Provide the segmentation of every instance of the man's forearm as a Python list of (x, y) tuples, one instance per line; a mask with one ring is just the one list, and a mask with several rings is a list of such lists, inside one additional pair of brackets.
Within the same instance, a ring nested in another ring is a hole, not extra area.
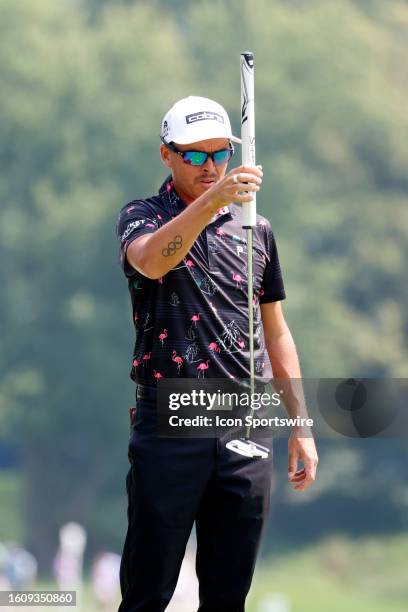
[(249, 202), (253, 200), (252, 192), (258, 191), (262, 182), (262, 171), (260, 167), (245, 166), (243, 165), (233, 169), (214, 183), (211, 187), (196, 199), (186, 206), (185, 210), (152, 234), (142, 236), (134, 240), (129, 246), (126, 253), (127, 259), (132, 266), (146, 276), (152, 279), (159, 279), (176, 266), (186, 255), (199, 235), (208, 224), (218, 209), (233, 202)]
[(278, 379), (274, 385), (277, 390), (283, 390), (282, 398), (289, 416), (293, 418), (299, 416), (306, 419), (308, 415), (303, 390), (300, 366), (295, 344), (288, 327), (284, 332), (273, 338), (266, 338), (266, 344), (272, 368), (274, 379)]
[[(186, 255), (199, 235), (208, 224), (219, 206), (203, 194), (176, 217), (151, 234), (143, 247), (143, 254), (139, 265), (149, 278), (157, 279), (163, 276), (178, 264)], [(130, 245), (127, 255), (128, 259), (132, 265), (132, 245)]]

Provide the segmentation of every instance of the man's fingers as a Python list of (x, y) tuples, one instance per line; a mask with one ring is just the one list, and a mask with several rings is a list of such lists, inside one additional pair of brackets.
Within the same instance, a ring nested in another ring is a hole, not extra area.
[(254, 199), (253, 196), (248, 193), (244, 193), (246, 194), (238, 194), (234, 195), (233, 200), (235, 202), (250, 202)]
[(299, 470), (288, 480), (292, 483), (298, 483), (302, 481), (306, 478), (306, 472), (303, 470)]
[(235, 187), (235, 184), (234, 186), (238, 192), (255, 192), (259, 191), (260, 187), (260, 186), (255, 184), (249, 183), (237, 183)]
[(313, 463), (311, 466), (306, 468), (302, 481), (297, 484), (294, 488), (298, 490), (306, 490), (315, 480), (316, 472), (316, 468)]
[(305, 478), (306, 477), (306, 473), (304, 469), (300, 470), (299, 470), (290, 478), (291, 482), (296, 482)]
[(262, 166), (248, 166), (242, 165), (231, 170), (228, 174), (231, 175), (239, 173), (247, 173), (251, 175), (252, 178), (255, 175), (259, 177), (263, 176)]
[(317, 463), (318, 462), (310, 459), (305, 461), (304, 462), (307, 477), (312, 481), (314, 481), (316, 476)]
[(234, 184), (238, 184), (237, 183), (242, 186), (242, 185), (243, 183), (246, 187), (248, 183), (252, 184), (256, 184), (260, 185), (262, 182), (262, 177), (244, 172), (238, 172), (232, 175)]
[(293, 488), (296, 490), (305, 490), (312, 484), (313, 480), (309, 480), (305, 479), (304, 481), (298, 484)]
[(297, 476), (301, 474), (305, 473), (305, 469), (303, 468), (299, 469), (294, 473), (294, 476)]
[(295, 473), (297, 469), (298, 458), (298, 454), (289, 452), (288, 461), (288, 478), (290, 479)]
[[(313, 440), (301, 438), (294, 435), (289, 438), (289, 468), (288, 472), (289, 480), (295, 485), (293, 489), (300, 490), (305, 490), (315, 481), (318, 461), (318, 457)], [(303, 463), (303, 469), (296, 471), (298, 461)]]
[(304, 481), (306, 477), (305, 474), (303, 474), (299, 476), (293, 476), (290, 480), (290, 482), (296, 484)]

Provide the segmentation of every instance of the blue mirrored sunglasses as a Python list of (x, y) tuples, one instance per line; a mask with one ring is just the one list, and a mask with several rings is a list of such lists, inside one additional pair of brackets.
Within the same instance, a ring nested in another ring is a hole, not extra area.
[(231, 158), (234, 152), (234, 148), (231, 142), (229, 148), (216, 151), (212, 153), (201, 151), (181, 151), (172, 143), (168, 143), (161, 137), (163, 144), (170, 150), (178, 154), (183, 159), (184, 163), (195, 166), (200, 166), (206, 163), (207, 159), (211, 158), (215, 165), (221, 165), (227, 163)]

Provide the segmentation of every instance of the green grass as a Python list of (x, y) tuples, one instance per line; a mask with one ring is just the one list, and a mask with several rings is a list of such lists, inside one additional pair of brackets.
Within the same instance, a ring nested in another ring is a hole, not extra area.
[(408, 597), (408, 535), (384, 538), (364, 538), (352, 540), (334, 536), (318, 544), (299, 553), (293, 552), (274, 558), (258, 567), (248, 603), (248, 612), (257, 612), (258, 607), (263, 598), (276, 592), (285, 594), (291, 605), (290, 612), (343, 612), (347, 609), (351, 612), (406, 612)]
[[(333, 536), (299, 552), (280, 554), (258, 564), (247, 607), (247, 612), (258, 612), (262, 599), (275, 593), (283, 593), (290, 602), (290, 612), (406, 612), (408, 597), (408, 533), (396, 536), (383, 538), (375, 537), (351, 540), (341, 536)], [(99, 612), (94, 604), (89, 584), (86, 584), (83, 591), (81, 612)], [(38, 588), (56, 588), (51, 583)], [(118, 606), (114, 606), (110, 612), (116, 612)]]
[[(333, 535), (312, 547), (289, 552), (278, 552), (258, 563), (247, 607), (247, 612), (259, 612), (260, 601), (276, 593), (283, 593), (290, 602), (290, 612), (376, 612), (406, 612), (408, 597), (408, 533), (394, 536), (350, 538)], [(21, 482), (17, 474), (11, 472), (0, 472), (0, 505), (1, 511), (0, 540), (21, 540), (23, 529), (21, 514), (15, 510), (21, 507)], [(81, 612), (97, 612), (89, 583), (85, 583), (83, 590)], [(57, 588), (53, 582), (42, 582), (36, 589)], [(117, 605), (111, 612), (117, 611)]]

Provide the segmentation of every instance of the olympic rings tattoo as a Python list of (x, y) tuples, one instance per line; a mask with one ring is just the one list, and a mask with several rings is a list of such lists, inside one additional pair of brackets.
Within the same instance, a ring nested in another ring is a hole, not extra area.
[(182, 245), (182, 236), (180, 235), (176, 235), (173, 240), (168, 243), (167, 248), (162, 249), (162, 255), (166, 257), (174, 254)]

